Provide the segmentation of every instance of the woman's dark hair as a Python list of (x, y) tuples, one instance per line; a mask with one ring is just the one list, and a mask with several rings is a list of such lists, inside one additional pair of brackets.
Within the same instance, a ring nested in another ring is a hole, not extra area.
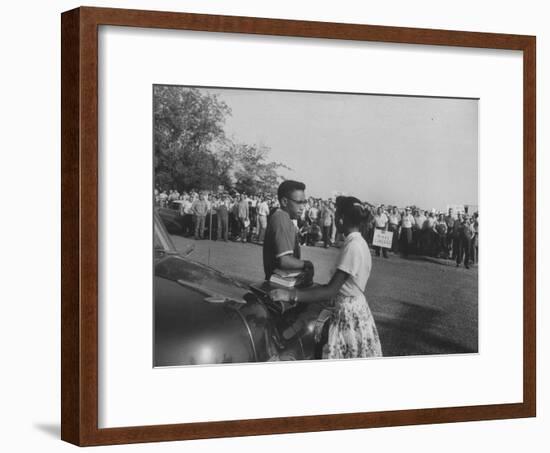
[(351, 226), (355, 227), (359, 227), (365, 215), (364, 210), (362, 204), (360, 200), (354, 197), (338, 196), (336, 199), (336, 209), (339, 214), (343, 218), (345, 222)]
[(279, 185), (277, 195), (280, 202), (283, 197), (291, 198), (291, 194), (295, 191), (299, 190), (300, 191), (304, 191), (306, 187), (304, 183), (296, 181), (290, 180), (285, 180)]

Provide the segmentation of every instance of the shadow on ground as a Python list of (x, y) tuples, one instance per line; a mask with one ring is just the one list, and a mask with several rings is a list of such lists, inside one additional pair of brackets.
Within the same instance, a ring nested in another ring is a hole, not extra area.
[(397, 301), (398, 309), (389, 314), (373, 312), (385, 356), (401, 356), (434, 354), (477, 353), (477, 341), (473, 344), (462, 337), (460, 342), (448, 337), (446, 330), (446, 316), (443, 310), (431, 307), (422, 306), (404, 301)]

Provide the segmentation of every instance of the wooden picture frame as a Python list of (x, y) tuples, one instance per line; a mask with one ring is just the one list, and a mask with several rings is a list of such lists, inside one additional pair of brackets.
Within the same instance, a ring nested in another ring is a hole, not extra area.
[[(82, 7), (62, 14), (62, 131), (62, 308), (61, 369), (62, 373), (61, 436), (64, 441), (83, 446), (300, 432), (530, 417), (536, 414), (536, 175), (535, 148), (535, 71), (536, 39), (530, 36), (331, 23), (164, 12)], [(523, 52), (523, 200), (524, 206), (523, 271), (523, 403), (323, 415), (112, 428), (98, 429), (98, 29), (100, 25), (318, 38), (410, 44), (517, 50)]]

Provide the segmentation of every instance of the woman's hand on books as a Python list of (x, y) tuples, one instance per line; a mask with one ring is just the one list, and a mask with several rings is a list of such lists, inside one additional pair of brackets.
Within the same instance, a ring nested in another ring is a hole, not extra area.
[(270, 297), (273, 301), (288, 302), (290, 301), (290, 291), (283, 289), (275, 289), (270, 291), (269, 295)]

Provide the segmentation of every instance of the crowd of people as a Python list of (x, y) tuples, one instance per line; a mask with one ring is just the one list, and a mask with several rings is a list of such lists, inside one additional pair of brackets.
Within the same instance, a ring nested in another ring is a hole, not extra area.
[(229, 240), (238, 240), (244, 242), (255, 242), (262, 243), (267, 225), (267, 218), (280, 206), (275, 198), (268, 195), (253, 195), (221, 193), (211, 193), (194, 190), (180, 193), (176, 190), (162, 191), (155, 189), (155, 204), (160, 207), (172, 208), (178, 210), (182, 220), (183, 232), (184, 236), (192, 236), (196, 239)]
[[(479, 213), (456, 212), (451, 208), (446, 212), (422, 210), (413, 206), (403, 208), (382, 205), (376, 206), (362, 201), (363, 214), (359, 231), (368, 244), (373, 247), (377, 256), (389, 257), (388, 251), (407, 257), (412, 254), (455, 260), (457, 266), (463, 265), (467, 268), (478, 261), (479, 224)], [(179, 193), (176, 189), (164, 190), (156, 188), (155, 193), (155, 204), (160, 207), (176, 209), (181, 217), (183, 234), (197, 239), (230, 240), (263, 244), (268, 219), (279, 206), (278, 198), (270, 194), (211, 193), (195, 190)], [(310, 197), (303, 201), (304, 208), (296, 223), (300, 245), (329, 247), (337, 244), (340, 239), (337, 234), (335, 211), (335, 200)], [(373, 245), (376, 229), (393, 233), (391, 248), (384, 248)]]
[[(403, 211), (394, 206), (387, 209), (383, 206), (379, 206), (371, 212), (372, 220), (365, 230), (367, 241), (371, 241), (376, 229), (393, 232), (391, 250), (395, 253), (400, 253), (406, 257), (410, 254), (435, 257), (455, 260), (457, 267), (464, 263), (464, 268), (469, 268), (470, 264), (478, 264), (479, 218), (478, 211), (471, 215), (467, 212), (454, 212), (453, 208), (448, 209), (447, 213), (423, 210), (416, 208), (406, 207)], [(380, 247), (375, 247), (376, 254), (380, 257)], [(387, 249), (382, 249), (383, 256), (387, 257)]]

